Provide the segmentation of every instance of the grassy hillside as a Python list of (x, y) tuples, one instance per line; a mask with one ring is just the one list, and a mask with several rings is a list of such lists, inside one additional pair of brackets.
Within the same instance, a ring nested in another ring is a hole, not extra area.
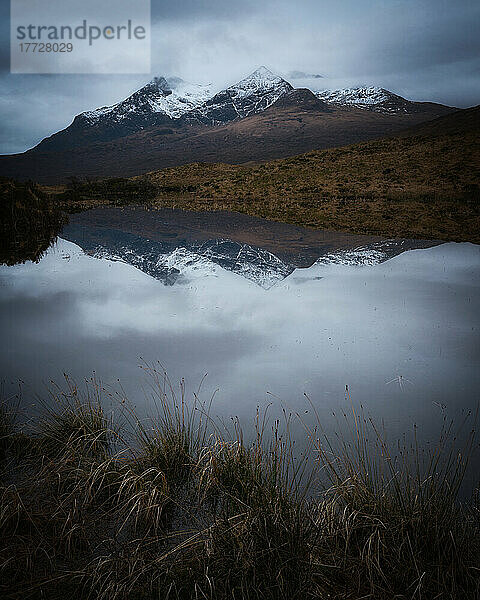
[(199, 163), (160, 170), (129, 179), (115, 179), (86, 183), (76, 182), (66, 191), (62, 188), (54, 189), (63, 203), (71, 209), (83, 209), (103, 203), (122, 204), (147, 201), (157, 207), (173, 207), (191, 210), (231, 210), (294, 224), (359, 233), (450, 240), (480, 242), (480, 148), (479, 122), (480, 108), (476, 107), (455, 113), (410, 130), (399, 136), (333, 149), (315, 151), (285, 159), (250, 165), (207, 164)]
[(177, 206), (204, 208), (223, 208), (314, 227), (346, 230), (358, 233), (388, 233), (401, 236), (480, 240), (479, 200), (480, 164), (478, 109), (471, 113), (474, 128), (462, 123), (458, 131), (452, 128), (451, 117), (438, 120), (435, 126), (409, 135), (359, 144), (342, 148), (312, 152), (287, 159), (246, 167), (195, 165), (159, 171), (147, 176), (147, 180), (156, 185), (159, 205), (172, 202), (172, 192), (189, 194), (183, 199), (176, 201)]

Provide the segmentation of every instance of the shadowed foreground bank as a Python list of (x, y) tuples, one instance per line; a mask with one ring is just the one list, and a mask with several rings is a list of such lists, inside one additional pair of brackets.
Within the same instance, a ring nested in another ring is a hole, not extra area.
[[(3, 598), (103, 598), (107, 599), (182, 598), (233, 599), (376, 598), (472, 599), (478, 597), (480, 586), (480, 518), (476, 500), (461, 504), (457, 497), (475, 437), (472, 431), (465, 447), (455, 449), (453, 432), (447, 425), (434, 452), (426, 454), (417, 447), (396, 447), (392, 455), (372, 422), (354, 410), (345, 422), (347, 435), (332, 445), (317, 429), (306, 431), (308, 458), (296, 455), (287, 416), (283, 427), (258, 413), (251, 442), (246, 442), (236, 421), (227, 429), (208, 416), (208, 407), (186, 403), (183, 385), (177, 396), (166, 378), (153, 370), (156, 417), (140, 422), (125, 400), (118, 398), (122, 416), (117, 423), (102, 407), (113, 398), (92, 380), (82, 392), (69, 382), (65, 392), (55, 387), (39, 416), (20, 426), (15, 409), (3, 403), (0, 425), (1, 482), (0, 487), (0, 592)], [(319, 473), (327, 476), (328, 490), (318, 491)]]
[(54, 242), (62, 227), (67, 221), (67, 217), (52, 201), (48, 195), (32, 182), (19, 182), (9, 179), (0, 177), (0, 264), (12, 265), (29, 260), (38, 262), (50, 245)]

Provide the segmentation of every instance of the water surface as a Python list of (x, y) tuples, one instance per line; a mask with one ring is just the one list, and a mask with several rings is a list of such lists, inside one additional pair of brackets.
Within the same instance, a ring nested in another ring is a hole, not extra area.
[(325, 255), (308, 268), (295, 268), (266, 287), (240, 270), (226, 268), (210, 257), (184, 248), (183, 260), (179, 247), (157, 256), (179, 272), (172, 286), (116, 256), (98, 258), (87, 253), (76, 244), (62, 239), (38, 262), (0, 268), (0, 333), (3, 343), (0, 352), (0, 370), (7, 389), (14, 389), (19, 379), (25, 382), (24, 403), (28, 403), (51, 380), (60, 380), (64, 372), (79, 380), (94, 373), (106, 384), (115, 388), (119, 378), (125, 391), (141, 413), (152, 409), (145, 395), (146, 379), (140, 364), (161, 362), (174, 383), (185, 377), (188, 390), (194, 391), (207, 372), (202, 394), (205, 399), (217, 390), (213, 411), (225, 417), (238, 414), (246, 423), (254, 417), (256, 407), (272, 403), (272, 414), (279, 413), (282, 406), (312, 418), (306, 393), (329, 428), (334, 426), (330, 413), (349, 407), (344, 394), (347, 385), (351, 400), (384, 425), (392, 438), (417, 424), (423, 439), (436, 438), (445, 414), (458, 420), (477, 405), (479, 384), (480, 247), (470, 244), (445, 244), (426, 249), (410, 250), (378, 264), (371, 260), (352, 261), (352, 249)]

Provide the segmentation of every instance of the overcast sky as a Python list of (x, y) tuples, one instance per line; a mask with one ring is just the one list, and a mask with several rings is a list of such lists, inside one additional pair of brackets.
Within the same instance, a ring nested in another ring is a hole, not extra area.
[(480, 104), (480, 0), (250, 0), (152, 0), (152, 74), (139, 76), (115, 75), (21, 75), (9, 73), (9, 1), (2, 0), (0, 8), (0, 153), (21, 152), (36, 144), (44, 137), (67, 126), (77, 112), (120, 101), (155, 75), (177, 75), (191, 82), (211, 83), (219, 89), (240, 79), (262, 64), (286, 78), (295, 86), (322, 89), (361, 85), (382, 86), (413, 100), (430, 100), (460, 107)]

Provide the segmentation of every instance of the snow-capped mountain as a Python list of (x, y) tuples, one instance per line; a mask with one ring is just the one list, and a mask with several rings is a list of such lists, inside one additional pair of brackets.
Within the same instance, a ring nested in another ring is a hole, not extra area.
[[(34, 156), (39, 152), (60, 152), (67, 162), (68, 176), (74, 174), (70, 156), (64, 155), (65, 150), (75, 149), (81, 152), (88, 146), (97, 145), (96, 152), (79, 158), (80, 170), (84, 173), (88, 161), (92, 160), (95, 167), (109, 161), (117, 150), (123, 158), (128, 154), (141, 155), (143, 161), (145, 144), (154, 152), (164, 153), (161, 160), (154, 159), (154, 168), (180, 163), (185, 160), (185, 136), (196, 136), (199, 132), (198, 125), (212, 127), (213, 136), (215, 126), (229, 124), (264, 111), (289, 108), (290, 112), (306, 112), (332, 113), (332, 131), (342, 129), (342, 119), (336, 119), (336, 113), (345, 113), (345, 108), (351, 108), (358, 119), (358, 108), (379, 113), (376, 136), (383, 134), (386, 123), (384, 115), (390, 114), (393, 120), (419, 121), (435, 118), (453, 110), (438, 104), (409, 101), (385, 89), (374, 86), (312, 92), (305, 88), (294, 89), (289, 82), (262, 66), (237, 83), (217, 93), (212, 87), (188, 83), (177, 77), (156, 77), (130, 96), (114, 105), (102, 107), (77, 115), (68, 127), (43, 140), (31, 151)], [(201, 152), (188, 160), (201, 162), (212, 155), (207, 134), (199, 143)], [(107, 143), (140, 133), (126, 150)], [(306, 136), (311, 142), (295, 151), (306, 151), (317, 147), (314, 141), (324, 137), (316, 132), (314, 136)], [(338, 135), (342, 144), (360, 140), (363, 134), (353, 136)], [(53, 172), (58, 173), (59, 160), (52, 154), (44, 160), (51, 161)], [(284, 123), (286, 131), (299, 121), (288, 117)], [(307, 131), (302, 125), (301, 131), (294, 132), (298, 140)], [(179, 157), (174, 159), (175, 151), (170, 150), (173, 144)], [(269, 147), (268, 156), (272, 158), (271, 145), (265, 144)], [(333, 135), (333, 145), (339, 144)], [(228, 147), (229, 153), (236, 150), (232, 147)], [(365, 138), (372, 137), (367, 131)], [(152, 129), (147, 133), (142, 132), (146, 129)], [(362, 122), (360, 128), (367, 126)], [(102, 143), (109, 146), (100, 147)]]
[(315, 92), (317, 97), (327, 103), (339, 106), (350, 106), (377, 112), (390, 113), (402, 113), (417, 112), (419, 103), (409, 101), (402, 97), (390, 91), (380, 87), (369, 86), (367, 87), (361, 87), (319, 91)]
[(171, 126), (184, 114), (203, 104), (213, 93), (209, 86), (188, 83), (177, 77), (156, 77), (147, 84), (119, 103), (84, 112), (76, 116), (70, 126), (54, 135), (42, 141), (37, 148), (44, 150), (56, 150), (98, 142), (110, 141), (153, 126)]
[(228, 240), (211, 240), (200, 245), (180, 246), (172, 250), (159, 247), (158, 243), (148, 240), (140, 240), (140, 247), (133, 244), (120, 244), (112, 247), (101, 244), (87, 250), (95, 257), (122, 261), (132, 265), (168, 285), (173, 285), (178, 282), (187, 281), (192, 277), (214, 275), (218, 267), (231, 271), (255, 283), (266, 290), (270, 288), (293, 272), (294, 267), (288, 265), (272, 254), (262, 249)]
[(127, 98), (116, 104), (84, 112), (76, 116), (69, 127), (43, 140), (35, 149), (44, 151), (61, 150), (99, 142), (107, 142), (155, 126), (165, 126), (165, 133), (172, 133), (171, 128), (188, 124), (202, 123), (210, 125), (223, 124), (261, 111), (272, 105), (280, 96), (294, 89), (289, 83), (264, 67), (260, 67), (245, 79), (215, 94), (211, 87), (188, 83), (177, 77), (156, 77), (147, 84)]
[(211, 95), (211, 89), (207, 86), (196, 84), (191, 84), (177, 77), (166, 78), (162, 77), (156, 77), (146, 85), (126, 99), (114, 105), (100, 108), (82, 113), (77, 117), (93, 123), (108, 116), (114, 120), (120, 122), (131, 117), (132, 113), (147, 115), (153, 114), (164, 114), (171, 118), (177, 118), (205, 102)]
[(239, 82), (221, 91), (196, 109), (185, 115), (184, 120), (191, 122), (199, 122), (212, 125), (225, 123), (263, 111), (270, 106), (286, 93), (293, 90), (293, 86), (282, 78), (274, 74), (263, 65), (247, 77)]

